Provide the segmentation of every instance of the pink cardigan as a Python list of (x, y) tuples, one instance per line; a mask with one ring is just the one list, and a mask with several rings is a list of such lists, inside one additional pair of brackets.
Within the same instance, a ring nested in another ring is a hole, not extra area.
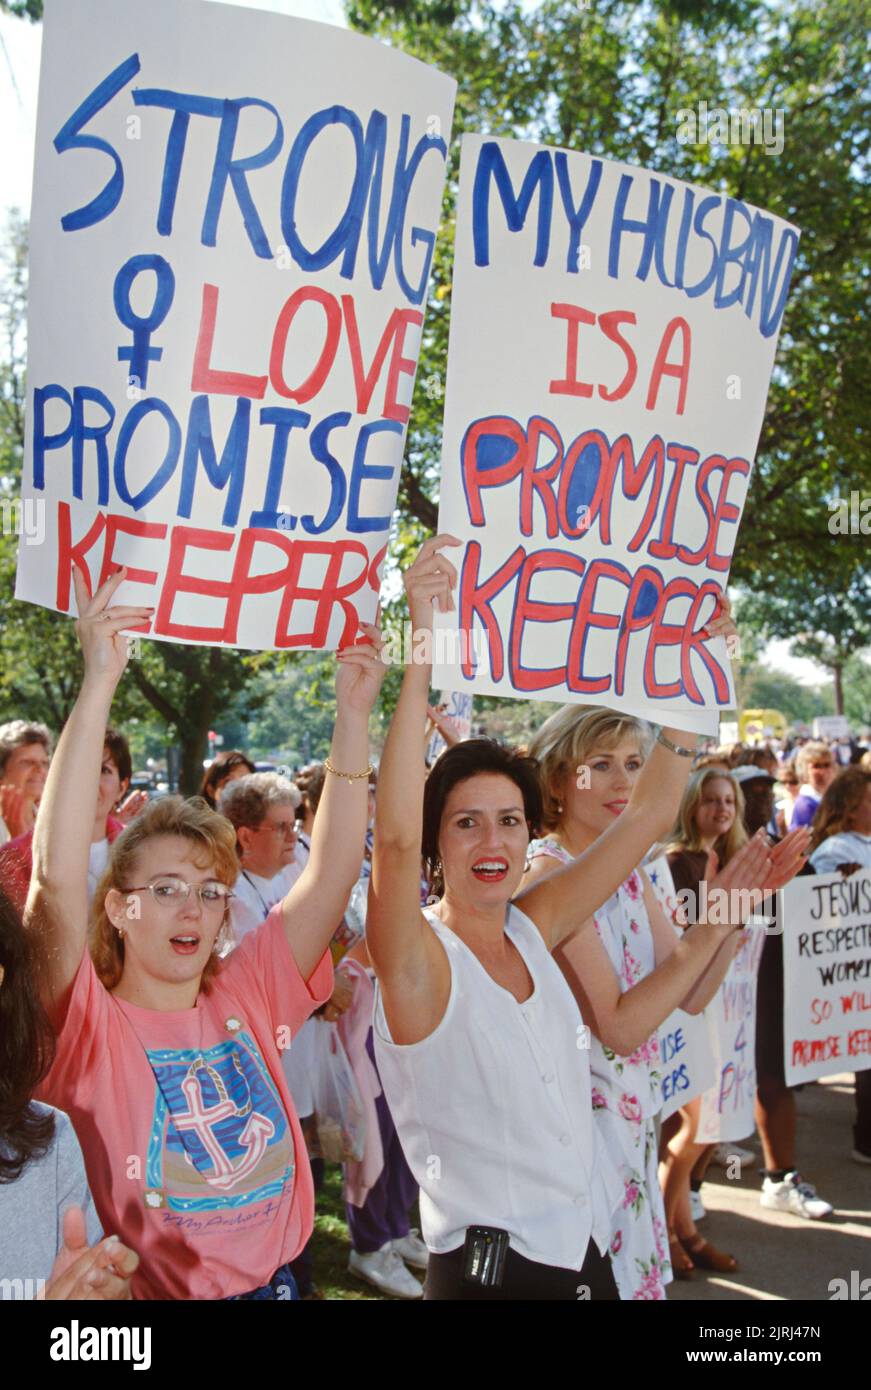
[(338, 1022), (339, 1033), (353, 1072), (364, 1107), (366, 1122), (364, 1156), (360, 1162), (350, 1162), (345, 1165), (346, 1199), (352, 1206), (361, 1207), (384, 1169), (384, 1158), (375, 1100), (382, 1093), (377, 1074), (366, 1048), (366, 1041), (374, 1010), (374, 986), (367, 970), (356, 961), (345, 958), (341, 968), (355, 981), (354, 1001)]

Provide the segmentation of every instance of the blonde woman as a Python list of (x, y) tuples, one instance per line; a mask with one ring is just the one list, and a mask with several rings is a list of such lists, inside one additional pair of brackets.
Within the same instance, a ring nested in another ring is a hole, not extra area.
[[(592, 1033), (590, 1056), (593, 1110), (610, 1167), (619, 1175), (623, 1198), (612, 1219), (610, 1253), (616, 1281), (622, 1299), (662, 1299), (671, 1274), (662, 1199), (658, 1179), (654, 1116), (659, 1105), (657, 1028), (677, 1006), (697, 1014), (714, 995), (735, 953), (741, 934), (733, 930), (715, 953), (705, 952), (688, 978), (676, 969), (688, 947), (711, 936), (708, 926), (695, 926), (679, 939), (660, 908), (644, 869), (635, 869), (586, 923), (580, 910), (576, 929), (554, 954)], [(649, 727), (634, 718), (597, 707), (565, 706), (548, 719), (531, 741), (529, 752), (540, 765), (544, 794), (543, 822), (548, 834), (531, 842), (524, 886), (535, 884), (587, 852), (625, 811), (653, 740)], [(756, 841), (717, 882), (720, 887), (772, 887), (779, 879), (766, 862), (765, 849)]]
[(822, 797), (835, 778), (838, 768), (830, 746), (823, 741), (810, 741), (799, 748), (795, 760), (796, 771), (801, 785), (797, 796), (793, 804), (791, 817), (789, 822), (790, 828), (812, 824)]
[[(689, 901), (698, 903), (702, 880), (712, 881), (718, 869), (726, 868), (748, 840), (743, 824), (744, 799), (738, 781), (726, 768), (713, 766), (698, 770), (693, 774), (686, 789), (667, 855), (676, 893), (690, 893)], [(702, 1100), (698, 1096), (679, 1110), (664, 1128), (661, 1174), (675, 1277), (689, 1279), (696, 1266), (722, 1273), (736, 1271), (737, 1262), (732, 1255), (720, 1251), (704, 1240), (696, 1228), (692, 1205), (691, 1184), (699, 1188), (714, 1146), (696, 1143)]]
[(88, 852), (104, 733), (114, 693), (128, 660), (126, 631), (147, 621), (153, 610), (111, 605), (124, 569), (89, 597), (82, 573), (74, 571), (85, 670), (82, 688), (59, 743), (39, 810), (34, 839), (34, 863), (26, 922), (39, 952), (43, 998), (58, 1034), (56, 1058), (41, 1088), (40, 1097), (71, 1114), (101, 1222), (141, 1255), (132, 1290), (139, 1299), (296, 1298), (290, 1263), (311, 1234), (313, 1210), (312, 1183), (297, 1117), (283, 1075), (280, 1057), (307, 1017), (330, 996), (333, 982), (329, 943), (359, 869), (366, 823), (369, 715), (385, 669), (371, 644), (348, 648), (339, 658), (331, 770), (321, 807), (307, 867), (290, 892), (225, 960), (218, 958), (237, 866), (233, 827), (198, 799), (188, 803), (174, 797), (152, 803), (111, 846), (109, 864), (95, 896), (91, 952), (88, 948), (87, 889)]

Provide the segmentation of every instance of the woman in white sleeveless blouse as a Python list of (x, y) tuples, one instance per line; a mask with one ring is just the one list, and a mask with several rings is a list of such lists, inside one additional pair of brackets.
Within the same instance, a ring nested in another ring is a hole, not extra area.
[[(581, 1014), (550, 952), (606, 902), (673, 822), (692, 759), (679, 753), (696, 738), (668, 729), (640, 772), (626, 810), (586, 853), (517, 897), (530, 838), (537, 830), (541, 795), (534, 769), (487, 740), (471, 740), (445, 751), (426, 780), (421, 744), (429, 689), (433, 609), (450, 612), (456, 571), (439, 549), (460, 542), (444, 535), (427, 541), (405, 578), (415, 643), (381, 762), (367, 926), (367, 945), (380, 982), (375, 1027), (379, 1073), (410, 1165), (420, 1185), (423, 1233), (430, 1251), (427, 1298), (562, 1298), (615, 1297), (607, 1261), (611, 1216), (623, 1195), (599, 1148), (592, 1120), (589, 1063)], [(684, 934), (653, 990), (642, 987), (640, 1005), (621, 1040), (634, 1049), (684, 996), (714, 958), (732, 929), (714, 925)], [(501, 1245), (506, 1234), (510, 1244), (501, 1280), (491, 1285), (465, 1277), (464, 1254)], [(419, 907), (420, 849), (442, 897), (425, 916)], [(473, 1226), (486, 1228), (490, 1236), (466, 1235)], [(756, 849), (761, 871), (768, 851)]]

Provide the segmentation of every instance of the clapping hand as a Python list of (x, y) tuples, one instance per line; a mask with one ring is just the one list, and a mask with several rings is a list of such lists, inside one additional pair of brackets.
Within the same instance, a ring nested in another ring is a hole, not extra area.
[(32, 829), (35, 822), (36, 806), (34, 798), (26, 796), (21, 790), (10, 784), (2, 784), (0, 788), (0, 815), (7, 828), (10, 838), (15, 838)]
[(103, 1301), (126, 1300), (131, 1298), (130, 1280), (139, 1263), (139, 1256), (121, 1243), (117, 1236), (110, 1236), (92, 1247), (88, 1243), (84, 1212), (77, 1205), (65, 1211), (63, 1224), (64, 1244), (54, 1263), (43, 1297), (47, 1300), (96, 1300)]

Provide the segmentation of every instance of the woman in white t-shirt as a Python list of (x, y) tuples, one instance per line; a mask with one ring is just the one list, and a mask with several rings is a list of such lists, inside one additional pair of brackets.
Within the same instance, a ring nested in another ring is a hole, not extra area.
[[(512, 900), (521, 883), (529, 841), (541, 817), (541, 794), (536, 767), (486, 739), (470, 739), (444, 752), (427, 778), (421, 748), (429, 690), (433, 607), (449, 612), (457, 572), (438, 550), (458, 541), (443, 535), (427, 541), (405, 578), (415, 644), (380, 765), (366, 942), (380, 983), (374, 1024), (380, 1077), (411, 1169), (420, 1185), (423, 1234), (430, 1252), (426, 1290), (427, 1299), (577, 1299), (617, 1297), (607, 1257), (613, 1212), (625, 1195), (594, 1132), (586, 1032), (574, 996), (549, 952), (603, 904), (671, 826), (689, 771), (695, 736), (665, 729), (639, 776), (626, 810), (586, 853)], [(677, 1000), (685, 995), (731, 933), (731, 927), (715, 926), (677, 943), (669, 975)], [(439, 900), (423, 914), (418, 901), (421, 846)], [(625, 1037), (631, 1051), (669, 1010), (654, 998), (650, 1018), (639, 1016), (637, 1036)]]
[(852, 872), (859, 868), (871, 868), (871, 772), (860, 767), (850, 767), (840, 773), (824, 794), (813, 825), (811, 864), (816, 873)]

